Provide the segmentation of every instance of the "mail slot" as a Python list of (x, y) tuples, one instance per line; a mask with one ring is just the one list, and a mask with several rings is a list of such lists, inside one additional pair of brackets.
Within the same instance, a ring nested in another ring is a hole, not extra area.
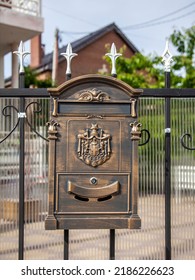
[(58, 102), (58, 113), (61, 114), (70, 114), (75, 111), (75, 115), (76, 113), (79, 115), (94, 114), (94, 112), (101, 112), (101, 114), (112, 115), (112, 114), (119, 115), (129, 115), (130, 113), (130, 104), (119, 104), (121, 103), (113, 104), (102, 103), (100, 104), (97, 103), (93, 104), (88, 104), (87, 108), (85, 103), (78, 103), (76, 104), (71, 102), (67, 103), (62, 102)]
[(49, 89), (51, 100), (50, 120), (48, 124), (49, 144), (49, 204), (48, 215), (45, 222), (46, 229), (93, 229), (100, 228), (107, 229), (124, 228), (135, 229), (141, 227), (141, 220), (138, 214), (138, 143), (141, 135), (140, 124), (137, 119), (137, 108), (138, 98), (141, 91), (134, 89), (125, 83), (115, 78), (98, 75), (85, 75), (68, 81), (57, 88)]

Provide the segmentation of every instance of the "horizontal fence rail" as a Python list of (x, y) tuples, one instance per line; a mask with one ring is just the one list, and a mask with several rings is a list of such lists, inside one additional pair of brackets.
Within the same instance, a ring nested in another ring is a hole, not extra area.
[[(186, 98), (195, 97), (195, 89), (190, 88), (188, 89), (171, 89), (173, 88), (167, 89), (164, 88), (160, 89), (153, 89), (143, 88), (143, 92), (144, 93), (140, 94), (140, 98), (144, 97), (148, 97), (161, 98), (168, 97), (172, 98), (177, 97), (181, 97)], [(6, 98), (12, 97), (16, 97), (14, 98), (21, 97), (32, 97), (37, 98), (42, 97), (49, 97), (49, 94), (46, 88), (32, 89), (22, 88), (24, 89), (17, 89), (19, 88), (15, 89), (13, 93), (13, 89), (0, 89), (0, 97), (8, 97)]]

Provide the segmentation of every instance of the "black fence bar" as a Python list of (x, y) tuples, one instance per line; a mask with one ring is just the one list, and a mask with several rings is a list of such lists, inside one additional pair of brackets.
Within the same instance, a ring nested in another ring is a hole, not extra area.
[(115, 260), (115, 229), (110, 229), (110, 255), (109, 259), (111, 260)]
[[(25, 99), (24, 97), (20, 97), (19, 103), (19, 114), (18, 116), (20, 120), (19, 123), (19, 138), (20, 136), (19, 143), (20, 150), (19, 153), (19, 244), (18, 259), (23, 261), (24, 257), (24, 219), (25, 215), (24, 213), (25, 209), (24, 204), (24, 182), (25, 178), (24, 174), (25, 174), (24, 170), (25, 150), (25, 103)], [(19, 87), (22, 88), (24, 87), (24, 73), (20, 73), (19, 76)]]
[[(64, 231), (64, 260), (68, 260), (69, 258), (69, 230), (67, 229), (65, 230)], [(71, 73), (67, 74), (66, 75), (66, 81), (70, 80), (71, 78)]]
[[(166, 97), (165, 100), (165, 259), (167, 260), (171, 260), (171, 111), (170, 107), (171, 105), (171, 101), (170, 97)], [(165, 72), (165, 87), (169, 89), (171, 81), (170, 76), (170, 72)]]
[(69, 230), (64, 230), (64, 260), (68, 260), (69, 258)]
[(2, 97), (7, 98), (11, 98), (9, 97), (16, 98), (22, 97), (31, 98), (48, 97), (50, 96), (49, 93), (46, 88), (39, 88), (35, 89), (25, 88), (9, 88), (3, 89), (5, 88), (0, 88), (0, 98)]
[(183, 89), (175, 89), (169, 88), (155, 89), (151, 89), (145, 88), (144, 90), (143, 88), (143, 92), (140, 96), (140, 98), (143, 97), (148, 97), (161, 98), (165, 98), (167, 97), (172, 98), (176, 98), (181, 97), (186, 98), (195, 97), (195, 88)]
[[(166, 97), (174, 98), (181, 97), (186, 98), (195, 97), (195, 90), (194, 88), (184, 89), (179, 89), (181, 88), (175, 89), (169, 88), (155, 89), (143, 88), (143, 92), (140, 96), (140, 98), (145, 97), (165, 98)], [(30, 88), (19, 89), (21, 88), (13, 89), (14, 88), (8, 89), (0, 88), (0, 97), (7, 97), (7, 98), (11, 97), (16, 98), (21, 97), (34, 98), (45, 97), (45, 98), (50, 96), (46, 88), (28, 89)]]
[[(110, 243), (110, 255), (109, 259), (111, 260), (115, 260), (115, 229), (110, 229), (110, 235), (109, 239)], [(117, 74), (113, 73), (112, 72), (112, 77), (117, 78)]]

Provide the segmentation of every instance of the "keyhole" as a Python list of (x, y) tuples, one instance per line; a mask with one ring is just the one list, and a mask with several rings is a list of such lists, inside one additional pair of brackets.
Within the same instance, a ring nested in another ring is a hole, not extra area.
[(93, 177), (90, 179), (90, 183), (94, 185), (98, 184), (97, 183), (97, 178)]

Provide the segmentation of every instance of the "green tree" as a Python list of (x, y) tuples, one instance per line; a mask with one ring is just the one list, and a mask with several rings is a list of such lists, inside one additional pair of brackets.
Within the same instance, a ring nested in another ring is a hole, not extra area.
[(174, 56), (174, 60), (172, 68), (173, 69), (172, 82), (173, 86), (177, 87), (190, 88), (194, 88), (195, 86), (195, 26), (192, 26), (191, 28), (179, 30), (173, 30), (175, 31), (171, 34), (170, 39), (172, 43), (175, 47), (178, 53), (178, 55)]
[(52, 80), (50, 79), (41, 80), (37, 79), (36, 75), (30, 67), (31, 66), (27, 66), (26, 68), (25, 66), (25, 87), (28, 88), (31, 86), (33, 86), (39, 88), (45, 88), (52, 87)]
[(130, 58), (119, 57), (117, 61), (116, 62), (116, 67), (118, 75), (118, 78), (124, 81), (132, 86), (132, 87), (137, 88), (141, 87), (142, 88), (156, 88), (163, 87), (163, 79), (164, 81), (163, 71), (162, 67), (159, 67), (160, 59), (159, 57), (150, 55), (146, 56), (145, 56), (140, 53), (136, 53), (135, 55)]
[[(116, 67), (119, 80), (120, 79), (131, 85), (132, 87), (137, 88), (160, 88), (164, 87), (164, 71), (162, 63), (162, 57), (155, 55), (148, 54), (150, 55), (145, 56), (140, 53), (136, 53), (135, 55), (129, 58), (119, 57), (116, 62)], [(187, 29), (176, 30), (171, 34), (169, 38), (173, 45), (176, 49), (178, 54), (175, 56), (173, 56), (173, 61), (171, 69), (171, 86), (175, 88), (179, 87), (182, 88), (191, 88), (195, 87), (195, 61), (192, 60), (195, 59), (195, 25)], [(123, 54), (125, 50), (125, 46), (118, 51)], [(105, 59), (110, 63), (110, 60), (107, 56)]]

